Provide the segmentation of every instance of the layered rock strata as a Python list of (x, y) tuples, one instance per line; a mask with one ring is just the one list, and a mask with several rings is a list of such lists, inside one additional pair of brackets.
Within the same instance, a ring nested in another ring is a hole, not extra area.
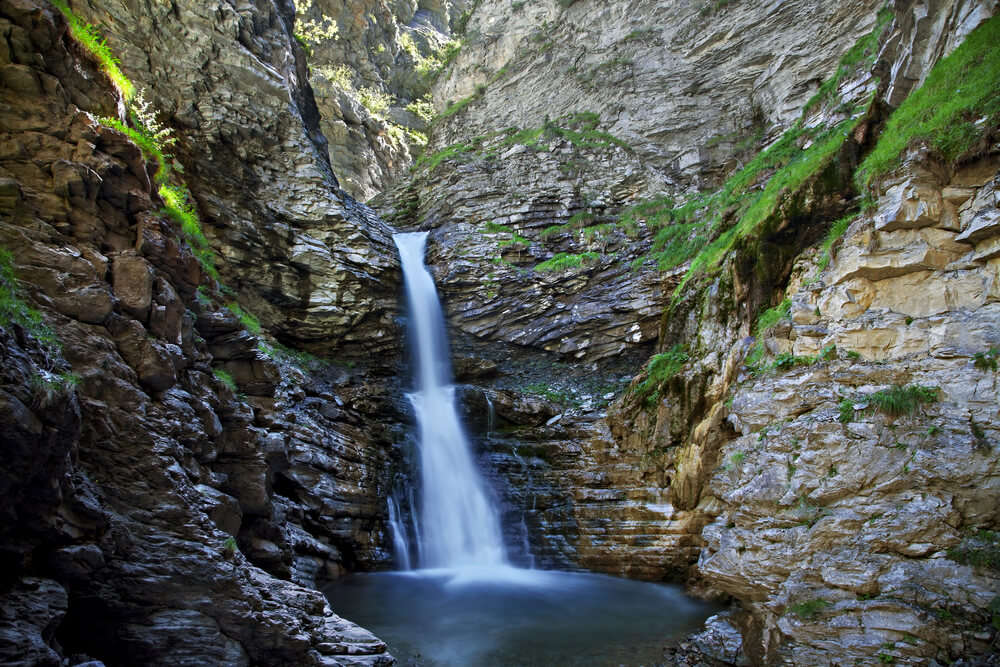
[(320, 350), (353, 342), (370, 350), (392, 350), (398, 345), (398, 332), (394, 325), (398, 264), (388, 228), (370, 211), (337, 189), (318, 112), (308, 81), (305, 54), (293, 45), (294, 12), (291, 3), (263, 0), (235, 7), (227, 2), (195, 2), (142, 8), (114, 1), (73, 6), (85, 20), (102, 28), (125, 73), (142, 91), (162, 124), (173, 129), (178, 141), (171, 149), (181, 164), (212, 246), (225, 260), (220, 269), (224, 281), (235, 291), (242, 306), (254, 314), (272, 332), (290, 344)]
[[(39, 321), (15, 317), (0, 329), (3, 359), (1, 401), (4, 455), (0, 480), (4, 501), (1, 637), (3, 661), (53, 665), (94, 659), (112, 664), (388, 664), (385, 645), (366, 631), (334, 615), (315, 583), (351, 569), (384, 563), (381, 491), (396, 433), (361, 426), (369, 413), (392, 414), (395, 405), (375, 372), (361, 384), (352, 372), (323, 366), (269, 345), (246, 329), (187, 245), (178, 223), (163, 213), (150, 165), (128, 137), (96, 121), (98, 116), (116, 116), (118, 101), (101, 74), (69, 36), (62, 15), (44, 2), (7, 1), (0, 12), (6, 46), (3, 57), (0, 245), (10, 252), (17, 313), (37, 308)], [(311, 191), (319, 199), (305, 208), (358, 241), (358, 252), (377, 252), (363, 242), (380, 224), (373, 215), (326, 189), (329, 182), (302, 120), (292, 112), (296, 92), (247, 51), (236, 50), (243, 64), (262, 68), (250, 80), (271, 82), (276, 107), (292, 128), (257, 144), (304, 165), (273, 201), (244, 194), (242, 211), (270, 209), (271, 222), (300, 208), (291, 192)], [(213, 38), (195, 16), (209, 16), (232, 28), (224, 33), (250, 42), (255, 21), (242, 21), (226, 4), (217, 13), (159, 16), (176, 30), (151, 30), (160, 37)], [(254, 145), (205, 141), (206, 161), (187, 170), (200, 205), (213, 212), (228, 186), (204, 187), (212, 163), (226, 152)], [(196, 50), (158, 51), (176, 65), (195, 67)], [(347, 325), (366, 322), (372, 302), (360, 297)], [(357, 257), (340, 262), (340, 272), (349, 263), (377, 272), (380, 260)], [(330, 234), (316, 253), (350, 255)], [(198, 128), (236, 127), (220, 112)], [(286, 227), (285, 239), (289, 250), (307, 237)], [(279, 261), (267, 271), (268, 281), (285, 276)], [(237, 264), (236, 250), (222, 253)]]

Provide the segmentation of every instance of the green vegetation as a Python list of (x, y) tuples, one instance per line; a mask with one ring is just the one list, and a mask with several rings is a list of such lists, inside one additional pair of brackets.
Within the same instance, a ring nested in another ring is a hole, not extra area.
[(600, 258), (600, 254), (593, 252), (586, 252), (579, 254), (573, 254), (562, 252), (556, 254), (551, 258), (536, 265), (533, 270), (540, 272), (549, 272), (560, 271), (579, 267), (584, 264), (596, 261)]
[(382, 118), (395, 99), (390, 95), (378, 89), (370, 87), (360, 88), (357, 94), (359, 102), (373, 115)]
[(841, 59), (837, 70), (831, 78), (824, 81), (817, 92), (807, 103), (804, 110), (807, 112), (817, 105), (831, 101), (835, 96), (841, 84), (845, 78), (855, 73), (860, 69), (869, 69), (874, 62), (878, 52), (878, 47), (883, 34), (892, 21), (893, 13), (889, 7), (885, 7), (879, 13), (876, 24), (872, 31), (857, 42)]
[(1000, 49), (995, 48), (1000, 41), (1000, 17), (993, 17), (970, 34), (963, 43), (934, 67), (921, 87), (909, 95), (891, 116), (875, 147), (862, 163), (855, 176), (860, 189), (867, 189), (878, 179), (896, 167), (903, 152), (916, 142), (924, 142), (947, 160), (954, 160), (969, 152), (984, 138), (1000, 126)]
[(853, 420), (855, 411), (854, 408), (854, 402), (848, 398), (844, 398), (838, 405), (838, 421), (844, 424), (850, 423)]
[(207, 275), (215, 281), (220, 280), (215, 264), (215, 257), (203, 232), (199, 218), (184, 184), (170, 185), (171, 175), (183, 172), (179, 164), (172, 168), (167, 148), (175, 142), (170, 129), (160, 123), (150, 105), (117, 66), (118, 62), (95, 28), (78, 18), (62, 0), (50, 0), (67, 17), (73, 37), (92, 54), (120, 92), (126, 103), (129, 124), (117, 118), (99, 118), (100, 123), (126, 135), (138, 146), (146, 160), (154, 160), (157, 164), (155, 179), (160, 186), (158, 192), (165, 205), (160, 213), (180, 224), (182, 234)]
[(121, 71), (119, 67), (120, 62), (113, 54), (105, 39), (94, 26), (84, 21), (74, 13), (63, 0), (50, 0), (52, 4), (63, 14), (69, 25), (70, 34), (78, 43), (91, 53), (96, 60), (100, 69), (107, 75), (127, 103), (132, 100), (136, 92), (134, 85)]
[(315, 71), (330, 82), (334, 86), (344, 91), (353, 92), (352, 81), (353, 75), (351, 70), (346, 64), (342, 64), (335, 67), (331, 66), (318, 66)]
[(989, 370), (998, 371), (998, 358), (1000, 358), (1000, 348), (992, 347), (986, 352), (978, 352), (973, 355), (973, 362), (975, 367), (980, 370), (985, 371)]
[(228, 559), (232, 558), (238, 550), (237, 542), (234, 538), (230, 536), (223, 542), (222, 551), (223, 556)]
[(261, 340), (258, 344), (258, 348), (263, 354), (276, 361), (293, 365), (302, 370), (318, 370), (329, 365), (329, 361), (320, 358), (304, 350), (293, 349), (277, 343), (268, 343)]
[(430, 123), (434, 117), (434, 113), (433, 106), (430, 100), (426, 98), (423, 98), (409, 103), (405, 108), (425, 122)]
[(731, 463), (735, 466), (740, 466), (745, 459), (745, 452), (735, 452), (730, 458)]
[(948, 558), (963, 564), (1000, 571), (1000, 533), (988, 530), (970, 530), (958, 545), (946, 551)]
[(312, 53), (311, 45), (328, 40), (336, 40), (339, 36), (339, 27), (335, 20), (329, 16), (321, 15), (320, 20), (315, 20), (305, 17), (312, 7), (311, 0), (294, 0), (295, 14), (294, 36), (311, 57)]
[(460, 156), (472, 153), (478, 149), (476, 143), (471, 144), (457, 143), (446, 147), (433, 153), (421, 155), (416, 161), (411, 169), (414, 171), (425, 170), (429, 172), (433, 171), (439, 165), (446, 160), (455, 159)]
[(649, 360), (646, 370), (646, 379), (634, 387), (631, 393), (648, 405), (654, 405), (659, 401), (662, 385), (680, 371), (690, 358), (682, 344), (676, 344), (665, 352), (655, 355)]
[(820, 258), (817, 264), (818, 272), (824, 271), (828, 266), (831, 259), (831, 253), (832, 247), (844, 234), (849, 226), (857, 218), (856, 214), (850, 214), (835, 221), (828, 232), (821, 245), (821, 253)]
[(450, 100), (447, 104), (445, 109), (439, 114), (439, 118), (446, 118), (457, 114), (470, 104), (480, 98), (484, 94), (486, 89), (477, 87), (475, 91), (467, 97), (454, 101)]
[(572, 398), (568, 392), (562, 390), (543, 383), (532, 383), (521, 388), (523, 392), (542, 397), (551, 402), (558, 403), (563, 405), (572, 406), (576, 401)]
[(43, 322), (40, 312), (28, 305), (21, 297), (15, 270), (13, 254), (5, 248), (0, 245), (0, 326), (7, 326), (13, 324), (21, 327), (41, 344), (50, 351), (55, 351), (59, 349), (60, 343), (54, 332)]
[(237, 302), (232, 302), (226, 305), (230, 311), (239, 318), (242, 325), (248, 330), (257, 335), (261, 334), (262, 328), (260, 322), (255, 316), (241, 308)]
[(215, 369), (213, 372), (216, 378), (218, 379), (233, 392), (237, 392), (237, 385), (231, 374), (224, 370), (220, 369)]
[(219, 275), (215, 265), (215, 257), (207, 238), (203, 232), (198, 214), (191, 202), (187, 189), (183, 186), (172, 186), (164, 184), (160, 186), (159, 193), (165, 205), (161, 213), (168, 216), (180, 224), (182, 233), (188, 242), (195, 256), (206, 273), (215, 280), (219, 280)]
[(45, 370), (40, 373), (33, 373), (30, 379), (30, 383), (36, 398), (44, 405), (50, 403), (57, 397), (73, 391), (80, 381), (80, 377), (70, 372), (54, 373)]
[(939, 388), (917, 385), (900, 386), (896, 385), (871, 395), (867, 398), (874, 408), (892, 417), (914, 414), (921, 405), (936, 402)]
[(789, 607), (789, 611), (804, 620), (812, 620), (823, 610), (832, 605), (827, 601), (820, 598), (809, 600)]
[(791, 299), (785, 298), (775, 307), (765, 310), (758, 318), (755, 330), (757, 336), (761, 336), (774, 327), (780, 321), (789, 317), (791, 306)]
[(423, 76), (430, 82), (432, 82), (439, 77), (442, 72), (453, 62), (460, 52), (462, 45), (461, 40), (449, 40), (440, 45), (425, 57), (417, 56), (416, 71)]
[[(495, 158), (499, 150), (518, 143), (536, 151), (549, 151), (556, 141), (567, 141), (579, 149), (600, 149), (618, 146), (627, 148), (627, 144), (614, 136), (596, 129), (600, 120), (598, 115), (590, 112), (578, 112), (565, 115), (554, 121), (548, 121), (542, 127), (528, 129), (508, 128), (503, 131), (474, 137), (468, 141), (452, 144), (433, 153), (422, 155), (410, 170), (431, 172), (445, 160), (458, 159)], [(480, 94), (480, 92), (450, 106), (442, 113), (442, 117), (454, 114)]]

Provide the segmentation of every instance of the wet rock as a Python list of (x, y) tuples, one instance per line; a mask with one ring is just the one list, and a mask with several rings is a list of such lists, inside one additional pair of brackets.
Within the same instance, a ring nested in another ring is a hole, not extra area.
[(38, 578), (23, 578), (0, 596), (0, 659), (7, 663), (16, 664), (22, 663), (54, 667), (62, 664), (61, 657), (53, 647), (56, 631), (68, 607), (67, 593), (56, 581)]
[(456, 380), (463, 382), (476, 379), (488, 378), (496, 375), (499, 370), (497, 362), (487, 359), (483, 359), (471, 357), (458, 357), (453, 360), (453, 368)]

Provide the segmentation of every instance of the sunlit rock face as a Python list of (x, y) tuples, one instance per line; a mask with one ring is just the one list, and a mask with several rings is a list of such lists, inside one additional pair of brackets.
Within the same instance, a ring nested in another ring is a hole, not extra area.
[(103, 28), (125, 74), (140, 88), (163, 124), (174, 129), (178, 142), (171, 150), (185, 170), (185, 178), (206, 224), (205, 232), (224, 261), (221, 267), (224, 279), (236, 292), (242, 304), (277, 334), (292, 343), (323, 348), (358, 341), (371, 350), (396, 348), (399, 335), (393, 324), (398, 267), (387, 226), (340, 189), (330, 167), (328, 144), (320, 129), (320, 116), (309, 84), (305, 56), (293, 38), (294, 10), (285, 4), (263, 1), (233, 6), (228, 3), (194, 3), (138, 10), (127, 3), (111, 2), (77, 8), (84, 19)]
[[(803, 109), (858, 38), (876, 26), (879, 5), (786, 3), (768, 8), (700, 3), (626, 11), (614, 3), (574, 2), (480, 6), (469, 21), (469, 40), (434, 92), (441, 118), (412, 177), (374, 204), (397, 224), (431, 230), (431, 259), (451, 324), (468, 337), (465, 352), (497, 361), (496, 377), (481, 379), (500, 426), (482, 442), (482, 456), (503, 499), (509, 541), (528, 533), (533, 558), (549, 566), (577, 565), (644, 578), (686, 577), (697, 589), (734, 596), (741, 608), (714, 621), (687, 646), (693, 655), (731, 661), (810, 663), (878, 658), (915, 662), (989, 654), (996, 573), (967, 555), (996, 548), (996, 387), (988, 350), (999, 345), (996, 281), (996, 146), (984, 143), (978, 156), (949, 166), (917, 147), (873, 192), (873, 206), (860, 213), (852, 172), (877, 138), (886, 115), (925, 80), (931, 67), (997, 10), (994, 2), (896, 5), (872, 65), (840, 79), (834, 102)], [(662, 194), (676, 198), (711, 189), (792, 124), (836, 124), (846, 106), (860, 103), (867, 111), (831, 167), (792, 196), (759, 246), (738, 247), (711, 278), (678, 289), (687, 267), (663, 271), (639, 260), (654, 245), (651, 229), (623, 229), (622, 216), (632, 205)], [(619, 391), (609, 407), (573, 368), (614, 381), (613, 360), (669, 350), (679, 343), (686, 352), (682, 367), (649, 398)], [(872, 395), (910, 387), (937, 387), (936, 402), (917, 402), (912, 413), (887, 414)], [(582, 111), (597, 113), (601, 141), (584, 142), (569, 132)], [(764, 334), (755, 330), (757, 315), (787, 298), (787, 314)], [(819, 245), (831, 222), (850, 213), (853, 221), (827, 252)], [(759, 342), (772, 368), (753, 375), (745, 361)], [(489, 407), (470, 390), (471, 412), (484, 415)], [(578, 258), (548, 271), (560, 253)]]

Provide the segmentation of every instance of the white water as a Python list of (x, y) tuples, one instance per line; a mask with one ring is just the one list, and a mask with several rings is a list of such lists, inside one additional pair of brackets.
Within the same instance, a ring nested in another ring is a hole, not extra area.
[(433, 279), (423, 262), (427, 233), (400, 233), (393, 237), (399, 251), (407, 293), (411, 342), (416, 362), (416, 391), (408, 395), (415, 412), (418, 427), (422, 491), (421, 521), (423, 547), (419, 565), (425, 568), (497, 567), (505, 565), (506, 561), (498, 513), (487, 495), (484, 484), (475, 464), (455, 406), (443, 316)]
[(388, 507), (390, 528), (393, 534), (394, 548), (401, 570), (410, 570), (410, 558), (408, 548), (408, 537), (405, 524), (401, 519), (396, 503), (392, 497), (388, 497)]

